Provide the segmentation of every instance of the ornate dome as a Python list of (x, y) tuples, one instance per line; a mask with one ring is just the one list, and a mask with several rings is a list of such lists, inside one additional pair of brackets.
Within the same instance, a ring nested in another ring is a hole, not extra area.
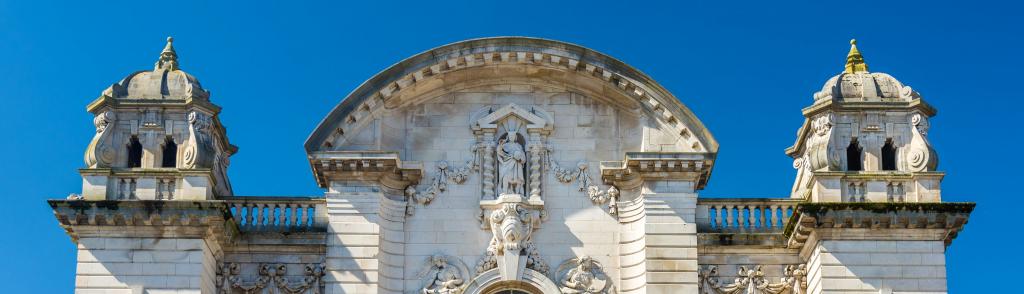
[(908, 86), (904, 85), (892, 76), (884, 73), (873, 73), (869, 72), (863, 57), (856, 46), (856, 40), (851, 40), (851, 47), (844, 72), (833, 77), (826, 82), (821, 91), (814, 94), (815, 103), (830, 99), (845, 102), (868, 102), (891, 101), (908, 101), (921, 98), (919, 94)]
[(173, 47), (173, 38), (167, 37), (167, 43), (155, 65), (153, 70), (141, 71), (130, 74), (119, 82), (104, 90), (102, 95), (118, 99), (182, 99), (195, 98), (208, 99), (210, 93), (202, 88), (198, 80), (193, 76), (179, 69), (176, 52)]

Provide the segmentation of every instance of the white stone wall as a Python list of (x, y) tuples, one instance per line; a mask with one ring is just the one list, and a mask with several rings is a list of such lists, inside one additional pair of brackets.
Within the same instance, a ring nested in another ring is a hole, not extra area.
[(891, 293), (947, 293), (944, 247), (943, 241), (886, 241), (864, 240), (822, 240), (813, 250), (808, 261), (808, 293), (885, 293), (891, 289)]
[[(554, 119), (554, 129), (548, 138), (554, 160), (563, 167), (575, 168), (578, 161), (586, 161), (595, 184), (600, 185), (598, 168), (600, 161), (621, 160), (628, 151), (682, 151), (680, 136), (663, 132), (656, 124), (634, 110), (625, 110), (591, 98), (557, 89), (534, 86), (505, 85), (481, 87), (442, 95), (420, 104), (397, 109), (367, 122), (357, 134), (340, 137), (333, 145), (342, 150), (399, 150), (403, 161), (422, 161), (425, 173), (417, 191), (423, 191), (433, 177), (438, 163), (445, 160), (454, 169), (462, 168), (473, 156), (470, 149), (476, 142), (470, 126), (471, 114), (489, 105), (501, 106), (512, 103), (525, 107), (537, 107), (550, 113)], [(423, 287), (420, 274), (430, 255), (442, 254), (456, 257), (472, 269), (485, 252), (491, 237), (491, 232), (480, 228), (481, 175), (474, 171), (465, 183), (459, 184), (449, 183), (447, 191), (440, 194), (428, 205), (413, 204), (414, 213), (405, 219), (402, 240), (404, 267), (400, 270), (404, 275), (403, 287), (406, 291)], [(576, 183), (560, 183), (546, 170), (542, 185), (544, 206), (548, 218), (533, 235), (533, 240), (553, 272), (563, 261), (588, 254), (604, 266), (606, 273), (619, 284), (619, 221), (607, 212), (607, 206), (594, 205)], [(328, 269), (336, 271), (325, 280), (350, 288), (363, 281), (350, 270), (365, 269), (365, 281), (379, 281), (381, 264), (370, 260), (372, 256), (386, 252), (377, 239), (383, 232), (382, 218), (361, 213), (353, 214), (332, 208), (329, 212), (334, 236), (329, 238)], [(692, 184), (676, 184), (662, 200), (668, 213), (684, 212), (686, 216), (678, 217), (666, 216), (650, 229), (657, 232), (653, 238), (661, 247), (650, 254), (682, 258), (686, 261), (668, 261), (656, 263), (651, 271), (645, 273), (666, 284), (683, 283), (696, 287), (695, 227), (692, 223), (696, 197)], [(381, 193), (328, 193), (329, 207), (368, 205)], [(332, 183), (333, 190), (357, 189), (358, 183)], [(678, 270), (686, 270), (691, 277), (680, 280), (675, 275)], [(684, 242), (678, 244), (672, 233), (686, 234)], [(675, 250), (677, 246), (687, 246), (681, 257)], [(363, 257), (343, 256), (335, 254), (353, 254), (363, 252)], [(359, 236), (348, 236), (356, 231), (361, 232)], [(350, 243), (342, 242), (340, 238), (351, 239)]]
[(78, 260), (75, 287), (77, 293), (214, 293), (214, 280), (216, 261), (204, 239), (167, 238), (101, 238), (89, 237), (80, 239), (78, 243)]
[(646, 184), (643, 190), (645, 213), (645, 243), (646, 287), (635, 293), (696, 293), (698, 280), (697, 235), (695, 219), (697, 194), (693, 191), (693, 183), (676, 181), (671, 182), (660, 181)]

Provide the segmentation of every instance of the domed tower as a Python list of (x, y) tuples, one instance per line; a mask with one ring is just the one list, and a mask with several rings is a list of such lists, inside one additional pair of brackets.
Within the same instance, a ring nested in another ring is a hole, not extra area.
[(936, 110), (924, 101), (919, 93), (885, 73), (869, 72), (868, 67), (854, 40), (851, 40), (851, 48), (848, 54), (845, 70), (827, 81), (821, 91), (814, 94), (814, 103), (802, 110), (806, 120), (799, 131), (796, 143), (785, 152), (794, 159), (797, 175), (790, 197), (805, 199), (815, 202), (940, 202), (940, 182), (944, 174), (936, 171), (938, 160), (936, 153), (927, 140), (929, 126), (928, 119), (936, 114)]
[(230, 157), (238, 148), (230, 144), (224, 128), (217, 117), (221, 108), (209, 101), (210, 93), (202, 87), (197, 79), (179, 68), (178, 58), (170, 36), (153, 69), (135, 72), (109, 87), (94, 101), (87, 106), (87, 110), (95, 115), (96, 133), (85, 152), (85, 168), (80, 170), (83, 180), (82, 198), (89, 200), (127, 200), (131, 199), (154, 200), (208, 200), (220, 196), (231, 196), (232, 190), (226, 172)]

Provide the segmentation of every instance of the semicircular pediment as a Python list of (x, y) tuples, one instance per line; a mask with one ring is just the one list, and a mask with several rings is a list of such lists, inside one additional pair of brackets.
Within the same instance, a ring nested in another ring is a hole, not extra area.
[[(489, 93), (507, 93), (514, 96), (526, 93), (571, 93), (613, 109), (623, 115), (639, 118), (644, 127), (654, 131), (643, 130), (646, 142), (637, 148), (620, 151), (655, 151), (717, 153), (718, 145), (710, 133), (689, 109), (670, 93), (643, 73), (611, 57), (577, 45), (549, 40), (519, 37), (499, 37), (463, 41), (435, 48), (404, 60), (369, 79), (351, 93), (325, 117), (305, 143), (306, 152), (346, 150), (344, 146), (352, 142), (377, 142), (376, 146), (363, 146), (355, 149), (390, 150), (380, 137), (385, 128), (381, 127), (380, 119), (389, 113), (423, 104), (448, 94), (476, 89)], [(492, 100), (474, 101), (501, 107), (503, 96)], [(469, 123), (470, 113), (466, 113), (465, 123)], [(559, 103), (546, 100), (550, 105)], [(556, 120), (562, 115), (555, 113)]]

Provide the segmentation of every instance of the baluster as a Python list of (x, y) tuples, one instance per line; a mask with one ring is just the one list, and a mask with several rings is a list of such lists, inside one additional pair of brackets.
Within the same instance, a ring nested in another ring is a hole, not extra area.
[(253, 220), (254, 218), (253, 213), (254, 213), (253, 209), (252, 204), (248, 203), (243, 203), (245, 204), (242, 204), (245, 210), (245, 225), (251, 227), (253, 224)]
[(300, 204), (299, 206), (301, 210), (301, 222), (299, 226), (304, 228), (304, 227), (308, 226), (309, 221), (310, 217), (309, 218), (310, 213), (308, 207), (309, 209), (309, 204)]
[(730, 204), (728, 204), (727, 203), (725, 212), (726, 218), (726, 229), (732, 229), (733, 227), (733, 219), (732, 215), (734, 206)]
[(777, 206), (773, 204), (768, 206), (768, 219), (767, 217), (768, 225), (768, 229), (776, 229), (778, 226), (777, 222), (778, 218), (776, 214), (775, 214)]
[(759, 223), (758, 228), (762, 230), (767, 230), (766, 221), (766, 214), (765, 216), (766, 207), (763, 205), (758, 205), (757, 208), (759, 212)]
[(784, 227), (789, 222), (790, 218), (793, 214), (788, 211), (794, 207), (791, 205), (785, 205), (782, 212), (783, 218), (783, 222), (782, 226)]
[(271, 216), (273, 220), (273, 224), (271, 226), (272, 229), (276, 229), (280, 228), (283, 224), (282, 225), (284, 214), (284, 210), (279, 202), (272, 204)]
[(257, 222), (258, 223), (254, 224), (262, 229), (266, 226), (265, 217), (265, 210), (268, 206), (266, 204), (262, 203), (258, 203), (254, 205), (258, 206), (257, 207)]
[(298, 213), (298, 210), (299, 204), (289, 204), (290, 208), (289, 210), (290, 214), (290, 218), (289, 225), (292, 227), (298, 227), (297, 222), (297, 218), (296, 213)]
[(715, 228), (719, 230), (722, 230), (722, 217), (723, 211), (725, 208), (725, 206), (719, 205), (715, 207)]
[(743, 213), (751, 207), (744, 204), (736, 208), (736, 217), (739, 217), (736, 221), (739, 225), (739, 229), (742, 230), (749, 228), (748, 221), (751, 217)]

